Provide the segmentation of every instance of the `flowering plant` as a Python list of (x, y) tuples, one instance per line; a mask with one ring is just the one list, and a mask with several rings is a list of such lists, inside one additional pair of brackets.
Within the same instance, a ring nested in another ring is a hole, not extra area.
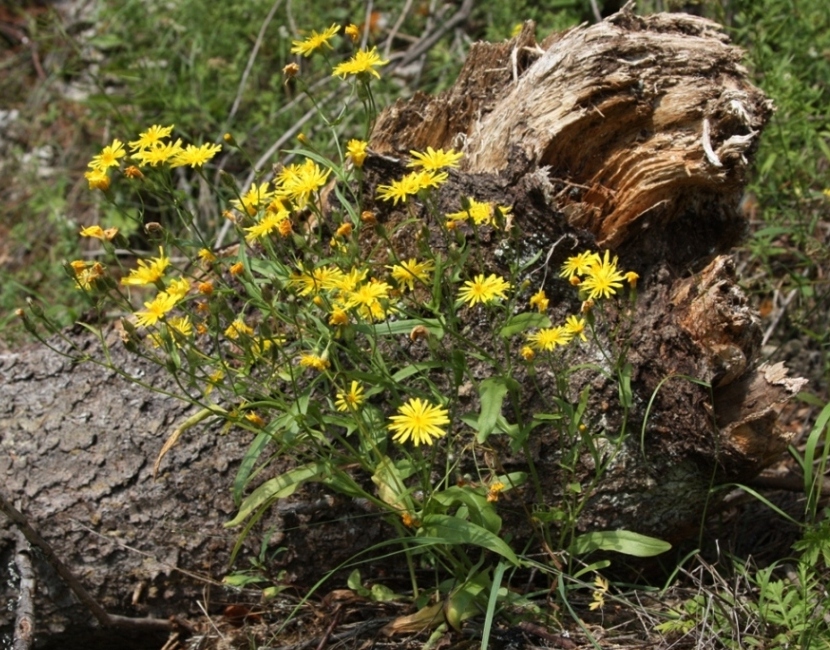
[[(520, 413), (515, 407), (526, 403), (534, 383), (519, 380), (558, 363), (557, 355), (564, 346), (596, 345), (618, 374), (625, 375), (624, 359), (605, 348), (597, 334), (600, 306), (627, 290), (634, 299), (637, 274), (621, 271), (611, 252), (584, 251), (565, 260), (560, 277), (546, 284), (573, 285), (582, 307), (554, 326), (545, 284), (530, 280), (541, 254), (523, 260), (516, 254), (497, 265), (482, 258), (481, 236), (503, 242), (506, 251), (517, 250), (512, 208), (471, 196), (458, 196), (456, 212), (441, 212), (434, 199), (463, 161), (463, 153), (450, 149), (411, 150), (405, 174), (368, 192), (364, 168), (371, 155), (370, 143), (353, 137), (342, 148), (335, 120), (321, 116), (335, 136), (337, 154), (325, 156), (300, 136), (301, 146), (285, 153), (294, 159), (239, 190), (230, 178), (214, 190), (240, 243), (219, 251), (177, 200), (171, 170), (184, 166), (210, 183), (203, 170), (219, 152), (239, 146), (229, 133), (222, 144), (183, 145), (171, 126), (152, 125), (126, 146), (116, 139), (91, 160), (86, 176), (90, 189), (117, 203), (116, 188), (135, 191), (151, 187), (184, 218), (180, 227), (145, 224), (157, 254), (140, 256), (132, 269), (123, 265), (124, 237), (114, 228), (83, 226), (80, 236), (99, 240), (105, 254), (100, 262), (72, 261), (67, 268), (74, 283), (96, 306), (121, 309), (122, 341), (130, 350), (167, 368), (181, 386), (181, 397), (201, 410), (171, 435), (156, 461), (157, 469), (184, 429), (210, 416), (251, 432), (250, 450), (233, 485), (239, 512), (228, 525), (250, 524), (305, 482), (319, 482), (348, 496), (364, 498), (387, 521), (406, 551), (414, 598), (420, 591), (415, 564), (425, 556), (454, 573), (461, 585), (453, 595), (465, 594), (489, 574), (468, 557), (471, 545), (514, 567), (525, 562), (503, 536), (499, 506), (511, 491), (541, 494), (529, 440), (531, 431), (543, 423), (558, 422), (570, 445), (563, 467), (585, 450), (593, 455), (598, 477), (615, 452), (601, 454), (582, 421), (587, 392), (574, 404), (566, 389), (556, 396), (557, 413)], [(574, 543), (574, 527), (587, 487), (570, 487), (573, 500), (552, 511), (539, 506), (528, 513), (546, 548), (566, 549)], [(373, 48), (332, 67), (332, 74), (353, 85), (365, 106), (367, 134), (375, 115), (371, 86), (384, 62)], [(325, 50), (341, 28), (334, 26), (295, 43), (292, 52), (306, 57)], [(269, 463), (268, 444), (294, 459), (293, 468), (256, 486), (259, 471)], [(526, 470), (504, 472), (498, 449), (524, 454)], [(469, 323), (482, 315), (487, 329), (471, 335)], [(560, 526), (560, 539), (553, 541), (544, 523)], [(401, 245), (400, 233), (413, 231), (417, 236)], [(514, 406), (512, 423), (504, 414), (506, 401)], [(284, 74), (299, 80), (295, 63)]]

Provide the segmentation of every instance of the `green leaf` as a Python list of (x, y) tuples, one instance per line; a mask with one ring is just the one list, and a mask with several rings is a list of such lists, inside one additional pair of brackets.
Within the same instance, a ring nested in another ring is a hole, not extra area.
[[(424, 517), (421, 530), (426, 537), (439, 538), (446, 544), (469, 544), (488, 549), (502, 556), (515, 565), (519, 564), (518, 558), (508, 544), (496, 535), (482, 527), (467, 521), (450, 516), (437, 514)], [(420, 538), (416, 537), (413, 541), (418, 542)]]
[(244, 500), (236, 517), (223, 525), (227, 528), (237, 526), (243, 521), (255, 510), (267, 503), (293, 494), (300, 485), (309, 480), (318, 479), (326, 470), (327, 464), (323, 462), (316, 462), (307, 464), (289, 471), (268, 481), (259, 487)]
[(409, 320), (392, 321), (388, 321), (372, 325), (364, 324), (358, 324), (354, 325), (354, 330), (371, 336), (389, 336), (408, 335), (416, 326), (422, 326), (426, 328), (429, 333), (440, 339), (444, 334), (444, 329), (438, 319), (407, 319)]
[(499, 333), (501, 337), (508, 338), (529, 329), (536, 328), (547, 328), (551, 326), (551, 321), (546, 315), (535, 312), (527, 312), (511, 316), (501, 329)]
[(488, 502), (485, 495), (472, 490), (470, 487), (452, 486), (444, 490), (433, 494), (432, 499), (436, 502), (448, 508), (452, 506), (462, 504), (466, 506), (470, 515), (470, 521), (475, 524), (484, 528), (490, 532), (496, 534), (500, 531), (502, 520), (497, 514), (492, 504)]
[(668, 551), (671, 547), (670, 543), (651, 537), (625, 530), (601, 531), (588, 533), (578, 537), (568, 550), (575, 555), (583, 555), (596, 550), (613, 551), (637, 557), (652, 557)]
[(254, 466), (261, 453), (271, 439), (271, 433), (262, 430), (256, 437), (247, 450), (233, 483), (232, 492), (232, 496), (235, 504), (239, 505), (242, 497), (242, 493), (246, 487)]
[(481, 383), (479, 391), (480, 395), (481, 409), (477, 423), (477, 443), (482, 444), (493, 433), (502, 409), (504, 398), (509, 388), (514, 388), (515, 380), (502, 377), (487, 378)]

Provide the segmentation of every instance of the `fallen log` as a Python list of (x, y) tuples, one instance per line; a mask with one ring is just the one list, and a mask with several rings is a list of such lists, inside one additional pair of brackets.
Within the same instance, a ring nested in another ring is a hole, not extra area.
[[(601, 479), (595, 483), (591, 458), (578, 458), (567, 482), (590, 485), (590, 495), (576, 522), (578, 531), (626, 529), (676, 542), (697, 528), (718, 484), (750, 479), (787, 449), (789, 434), (777, 427), (777, 409), (804, 384), (779, 366), (759, 365), (760, 322), (739, 287), (728, 252), (746, 228), (737, 208), (754, 148), (772, 109), (768, 100), (749, 83), (739, 53), (715, 23), (680, 14), (639, 17), (626, 10), (599, 24), (577, 28), (537, 44), (530, 24), (509, 43), (475, 44), (454, 88), (434, 97), (419, 94), (384, 111), (376, 123), (366, 163), (366, 204), (373, 205), (376, 187), (401, 175), (410, 149), (456, 147), (467, 154), (460, 169), (436, 195), (443, 212), (457, 211), (462, 196), (510, 206), (527, 255), (543, 254), (528, 279), (552, 296), (554, 320), (577, 310), (571, 286), (556, 276), (563, 259), (588, 247), (608, 248), (640, 276), (638, 300), (605, 313), (626, 334), (628, 398), (621, 400), (617, 382), (587, 367), (567, 375), (575, 400), (589, 386), (583, 426), (598, 439), (625, 430), (628, 435)], [(228, 598), (221, 586), (236, 535), (222, 526), (235, 513), (228, 486), (250, 440), (243, 435), (221, 435), (217, 426), (194, 427), (163, 458), (160, 480), (153, 481), (153, 461), (174, 427), (189, 415), (181, 402), (148, 389), (175, 392), (175, 384), (163, 369), (142, 362), (123, 349), (114, 331), (108, 341), (114, 365), (145, 385), (128, 384), (116, 372), (59, 355), (102, 357), (102, 344), (80, 328), (53, 342), (56, 350), (38, 347), (0, 357), (0, 474), (16, 503), (107, 612), (159, 618), (195, 611), (196, 600), (214, 609)], [(248, 556), (268, 555), (274, 581), (306, 586), (389, 533), (381, 519), (363, 505), (308, 488), (279, 505), (248, 539)], [(541, 504), (530, 491), (514, 490), (502, 504), (507, 528), (518, 537), (531, 535), (524, 507), (554, 511), (566, 497), (561, 467), (568, 442), (539, 427), (529, 443), (544, 493)], [(37, 619), (46, 633), (55, 635), (90, 618), (41, 562)], [(378, 220), (392, 227), (403, 258), (416, 226), (398, 226), (413, 215), (374, 202)], [(522, 469), (527, 461), (493, 438), (486, 461), (504, 470)], [(9, 525), (0, 523), (0, 562), (6, 567), (14, 544)], [(562, 360), (565, 367), (584, 367), (588, 350), (573, 347)], [(533, 380), (553, 390), (561, 376), (552, 369), (540, 369)], [(495, 237), (485, 264), (502, 271)], [(0, 630), (11, 624), (8, 610), (0, 607)], [(468, 313), (470, 335), (485, 326)], [(3, 596), (13, 597), (11, 580), (3, 579)], [(475, 412), (477, 396), (469, 395), (469, 409)]]

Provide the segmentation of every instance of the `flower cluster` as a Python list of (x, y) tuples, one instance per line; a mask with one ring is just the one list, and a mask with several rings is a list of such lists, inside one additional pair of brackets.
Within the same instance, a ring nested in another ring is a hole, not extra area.
[[(612, 298), (622, 286), (625, 280), (633, 290), (639, 276), (634, 272), (621, 273), (617, 266), (617, 257), (610, 258), (610, 252), (606, 249), (604, 257), (595, 252), (586, 251), (567, 259), (563, 265), (560, 276), (567, 279), (571, 284), (579, 289), (583, 301), (582, 314), (589, 313), (596, 300)], [(535, 356), (535, 351), (552, 351), (557, 347), (566, 345), (577, 338), (583, 341), (587, 340), (585, 333), (586, 321), (584, 316), (570, 315), (562, 325), (540, 329), (527, 336), (528, 346), (524, 347), (521, 353), (526, 361), (532, 361)], [(549, 300), (542, 288), (530, 298), (530, 306), (543, 313), (548, 309)]]
[[(212, 159), (221, 149), (221, 145), (204, 144), (200, 146), (190, 145), (182, 147), (181, 138), (172, 143), (168, 139), (173, 131), (174, 125), (166, 126), (154, 125), (139, 135), (138, 139), (129, 143), (130, 154), (129, 159), (139, 164), (129, 166), (122, 172), (129, 178), (140, 178), (144, 176), (139, 167), (156, 166), (166, 164), (171, 168), (185, 166), (199, 168)], [(91, 189), (106, 191), (110, 188), (109, 168), (120, 168), (120, 160), (127, 157), (123, 142), (116, 139), (89, 162), (89, 170), (85, 175)]]

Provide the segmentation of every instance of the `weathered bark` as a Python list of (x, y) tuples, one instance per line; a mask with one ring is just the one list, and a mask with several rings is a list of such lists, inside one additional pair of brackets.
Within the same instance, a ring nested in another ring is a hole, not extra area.
[[(385, 111), (377, 122), (366, 164), (368, 204), (375, 186), (402, 174), (406, 152), (431, 146), (463, 148), (468, 157), (438, 195), (439, 206), (455, 212), (463, 195), (513, 206), (514, 226), (523, 232), (523, 254), (544, 250), (536, 276), (554, 299), (553, 319), (575, 312), (573, 291), (554, 271), (565, 257), (592, 244), (609, 248), (642, 277), (637, 303), (608, 310), (607, 317), (623, 324), (628, 339), (633, 406), (624, 413), (615, 382), (586, 369), (569, 376), (573, 392), (592, 386), (585, 424), (601, 440), (626, 428), (629, 438), (579, 516), (580, 530), (625, 528), (676, 541), (698, 526), (713, 484), (752, 477), (784, 450), (790, 437), (776, 427), (776, 408), (798, 390), (801, 380), (788, 379), (782, 367), (758, 366), (761, 326), (737, 284), (727, 251), (745, 229), (736, 209), (752, 150), (772, 107), (746, 79), (739, 54), (714, 23), (680, 14), (639, 18), (626, 11), (599, 25), (580, 27), (536, 45), (529, 25), (510, 43), (475, 45), (455, 87), (436, 98), (420, 94)], [(152, 481), (152, 463), (172, 428), (187, 415), (183, 404), (128, 383), (95, 365), (77, 365), (46, 349), (38, 348), (0, 358), (0, 471), (8, 492), (109, 612), (162, 617), (189, 610), (210, 584), (210, 606), (224, 597), (215, 581), (224, 573), (235, 535), (221, 526), (235, 510), (227, 489), (248, 441), (207, 426), (190, 430), (164, 459), (161, 480)], [(278, 508), (263, 528), (277, 527), (269, 546), (286, 548), (273, 567), (289, 569), (288, 581), (308, 582), (383, 537), (383, 523), (354, 504), (309, 489)], [(545, 505), (554, 506), (564, 498), (560, 460), (566, 442), (539, 427), (530, 445), (545, 493)], [(68, 598), (66, 588), (41, 566), (38, 619), (51, 631), (88, 617)], [(176, 392), (164, 370), (136, 360), (115, 344), (112, 361), (150, 386)], [(491, 452), (505, 469), (523, 468), (524, 459), (511, 455), (494, 437)], [(596, 349), (572, 347), (563, 360), (565, 367), (596, 360)], [(5, 521), (0, 524), (0, 560), (5, 568), (14, 543)], [(393, 224), (409, 217), (378, 204), (378, 218)], [(555, 388), (556, 372), (538, 367), (536, 384)], [(93, 358), (101, 354), (100, 343), (75, 333)], [(573, 481), (592, 476), (591, 459), (582, 459)], [(497, 238), (483, 238), (493, 251), (486, 263), (498, 270)], [(533, 502), (533, 493), (516, 490), (505, 503)], [(396, 228), (394, 241), (405, 248), (413, 229)], [(506, 520), (522, 535), (528, 527), (505, 511)], [(0, 608), (0, 627), (10, 625), (8, 608)], [(470, 331), (481, 325), (468, 313)], [(11, 598), (8, 579), (0, 587)]]

